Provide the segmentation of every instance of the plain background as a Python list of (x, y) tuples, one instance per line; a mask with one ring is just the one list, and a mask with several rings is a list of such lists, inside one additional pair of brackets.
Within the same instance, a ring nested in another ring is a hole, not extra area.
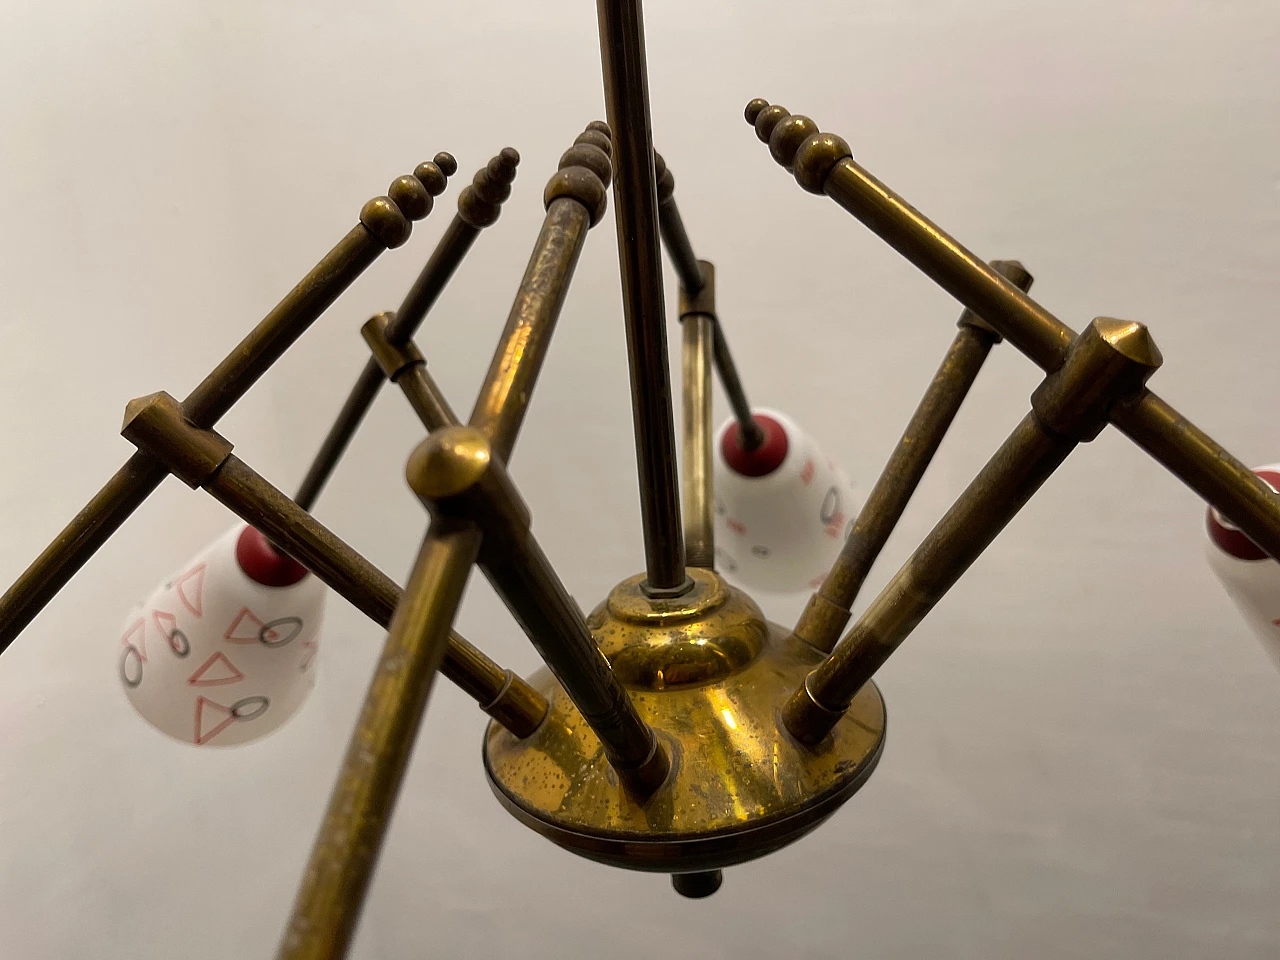
[[(683, 902), (662, 876), (616, 872), (567, 855), (514, 823), (490, 796), (478, 758), (483, 715), (447, 682), (437, 686), (352, 955), (362, 958), (453, 957), (1275, 957), (1280, 950), (1280, 682), (1203, 564), (1200, 501), (1117, 433), (1109, 432), (1071, 458), (881, 673), (892, 725), (883, 762), (868, 786), (813, 837), (729, 874), (709, 902)], [(744, 102), (763, 95), (844, 134), (866, 166), (981, 255), (1024, 259), (1042, 302), (1077, 329), (1098, 313), (1148, 321), (1167, 359), (1155, 389), (1249, 463), (1280, 458), (1275, 362), (1280, 342), (1280, 6), (1269, 0), (874, 0), (783, 3), (650, 0), (647, 17), (656, 144), (669, 161), (696, 250), (719, 265), (721, 312), (753, 399), (791, 412), (868, 488), (949, 343), (959, 307), (828, 200), (802, 193), (741, 120)], [(504, 144), (522, 151), (520, 177), (499, 223), (484, 234), (425, 324), (420, 341), (453, 405), (469, 410), (542, 218), (541, 190), (560, 153), (603, 108), (593, 6), (585, 3), (25, 2), (0, 11), (0, 575), (7, 585), (130, 453), (118, 424), (126, 400), (162, 388), (181, 397), (353, 223), (362, 202), (441, 148), (456, 153), (462, 171), (407, 246), (384, 256), (220, 426), (247, 461), (286, 490), (294, 487), (366, 355), (356, 329), (372, 311), (393, 307), (445, 226), (464, 180)], [(200, 751), (168, 741), (135, 718), (113, 676), (118, 625), (129, 604), (231, 522), (220, 506), (171, 479), (0, 659), (0, 954), (16, 959), (272, 956), (380, 642), (380, 632), (339, 599), (332, 600), (318, 688), (292, 723), (254, 747)], [(589, 606), (642, 564), (612, 212), (590, 236), (513, 464), (543, 543), (577, 597)], [(424, 522), (403, 481), (403, 462), (422, 434), (401, 398), (386, 390), (316, 513), (394, 577), (405, 576)], [(1038, 373), (1006, 345), (997, 349), (865, 591), (869, 600), (1024, 413)], [(504, 664), (531, 671), (536, 656), (480, 578), (473, 578), (459, 628)], [(790, 623), (804, 597), (766, 598), (773, 618)]]

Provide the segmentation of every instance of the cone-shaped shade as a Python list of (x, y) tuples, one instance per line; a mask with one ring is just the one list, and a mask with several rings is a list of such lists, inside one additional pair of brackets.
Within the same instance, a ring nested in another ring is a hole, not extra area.
[(314, 684), (315, 664), (326, 587), (291, 561), (275, 553), (255, 529), (239, 525), (205, 549), (130, 614), (122, 628), (117, 659), (119, 680), (140, 715), (159, 730), (177, 739), (198, 745), (225, 746), (250, 742), (276, 729), (298, 710)]
[(715, 442), (716, 554), (718, 569), (731, 579), (751, 588), (781, 592), (815, 589), (828, 572), (857, 516), (860, 503), (846, 476), (791, 419), (777, 411), (762, 409), (753, 414), (767, 434), (762, 448), (746, 455), (738, 445), (737, 423), (731, 419), (721, 426)]
[[(1276, 664), (1280, 668), (1280, 564), (1268, 556), (1237, 528), (1213, 508), (1209, 508), (1206, 518), (1206, 556), (1210, 566), (1252, 630)], [(1280, 463), (1256, 468), (1255, 472), (1276, 489), (1280, 490)]]

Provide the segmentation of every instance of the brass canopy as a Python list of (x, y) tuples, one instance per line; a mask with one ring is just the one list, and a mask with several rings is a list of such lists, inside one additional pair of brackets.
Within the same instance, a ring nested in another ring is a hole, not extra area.
[(644, 574), (625, 579), (588, 618), (588, 627), (645, 721), (651, 725), (672, 755), (672, 774), (645, 804), (637, 803), (618, 781), (595, 735), (547, 669), (537, 671), (529, 681), (551, 703), (545, 721), (531, 736), (519, 740), (497, 723), (489, 725), (484, 748), (485, 767), (496, 796), (517, 819), (572, 852), (621, 868), (668, 872), (710, 870), (759, 857), (799, 838), (827, 817), (868, 778), (881, 754), (886, 715), (879, 691), (869, 682), (828, 737), (811, 749), (798, 744), (781, 726), (777, 714), (789, 696), (823, 655), (766, 620), (753, 600), (707, 569), (688, 568), (695, 587), (679, 598), (651, 599), (641, 589)]

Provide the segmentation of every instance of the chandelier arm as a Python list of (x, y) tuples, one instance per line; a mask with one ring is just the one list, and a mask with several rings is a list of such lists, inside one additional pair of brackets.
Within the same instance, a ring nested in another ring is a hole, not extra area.
[(512, 452), (589, 229), (603, 217), (611, 172), (607, 138), (591, 128), (564, 154), (544, 193), (546, 215), (504, 329), (470, 417), (471, 425), (489, 437), (494, 455), (507, 462)]
[(683, 414), (683, 513), (687, 563), (694, 567), (714, 569), (714, 477), (712, 453), (712, 431), (711, 356), (716, 335), (714, 292), (716, 287), (714, 265), (702, 260), (699, 273), (707, 279), (696, 295), (689, 294), (687, 286), (682, 285), (680, 299), (680, 321), (682, 326)]
[[(752, 100), (745, 113), (778, 162), (793, 172), (800, 185), (811, 192), (827, 194), (967, 307), (979, 315), (1047, 373), (1057, 369), (1063, 361), (1074, 332), (1034, 300), (1018, 290), (854, 161), (847, 143), (833, 134), (819, 133), (813, 121), (761, 100)], [(1122, 431), (1219, 511), (1272, 557), (1280, 559), (1280, 495), (1233, 455), (1153, 393), (1146, 391), (1115, 406), (1112, 414)]]
[(399, 386), (422, 423), (429, 431), (445, 426), (457, 425), (458, 420), (439, 387), (426, 371), (425, 358), (411, 339), (400, 345), (390, 344), (387, 335), (394, 318), (390, 313), (377, 314), (363, 325), (361, 332), (373, 355), (372, 360), (379, 368), (381, 375)]
[(436, 429), (412, 454), (408, 470), (409, 484), (433, 516), (475, 523), (484, 534), (478, 564), (600, 741), (606, 757), (622, 781), (639, 801), (646, 799), (664, 782), (671, 766), (668, 755), (651, 728), (642, 719), (597, 644), (578, 605), (562, 583), (532, 533), (530, 512), (485, 434), (470, 425)]
[[(179, 403), (163, 391), (131, 402), (127, 410), (123, 435), (193, 488), (201, 487), (246, 522), (258, 529), (273, 543), (378, 624), (387, 627), (402, 596), (400, 586), (232, 453), (231, 444), (211, 430), (199, 430), (183, 418)], [(519, 738), (527, 736), (541, 723), (548, 704), (526, 683), (498, 665), (456, 633), (451, 633), (442, 672)]]
[(435, 519), (430, 525), (401, 602), (397, 608), (334, 787), (277, 955), (280, 960), (335, 960), (347, 954), (410, 759), (436, 671), (440, 667), (454, 618), (481, 542), (475, 526)]
[[(362, 209), (359, 222), (264, 318), (185, 399), (187, 417), (198, 427), (212, 427), (230, 408), (383, 251), (404, 244), (411, 231), (410, 217), (388, 196), (371, 199)], [(164, 480), (166, 469), (145, 454), (134, 454), (28, 567), (0, 599), (0, 654), (4, 651), (38, 613)]]
[(783, 708), (783, 723), (796, 739), (810, 745), (820, 742), (841, 718), (856, 694), (1080, 442), (1090, 442), (1106, 426), (1110, 409), (1119, 399), (1137, 394), (1163, 360), (1143, 324), (1099, 317), (1073, 343), (1063, 367), (1046, 377), (1031, 397), (1032, 412), (1026, 416), (825, 661), (815, 668)]
[[(825, 654), (833, 649), (850, 616), (851, 609), (866, 578), (910, 500), (983, 365), (992, 346), (1000, 340), (999, 334), (967, 308), (958, 320), (959, 329), (943, 361), (867, 499), (826, 579), (811, 597), (792, 633)], [(1023, 291), (1029, 289), (1033, 278), (1018, 261), (993, 261), (991, 267)]]
[[(661, 238), (680, 280), (682, 298), (698, 299), (706, 285), (715, 281), (703, 275), (707, 262), (698, 260), (695, 255), (674, 196), (675, 179), (661, 155), (655, 151), (654, 156), (657, 179), (658, 215)], [(714, 364), (738, 425), (742, 446), (748, 451), (756, 450), (764, 442), (765, 434), (754, 418), (721, 324), (715, 314), (711, 313), (714, 330)]]
[(692, 582), (685, 573), (685, 554), (681, 524), (671, 383), (667, 347), (652, 138), (642, 16), (640, 0), (596, 0), (607, 115), (614, 136), (614, 197), (640, 496), (647, 574), (647, 589), (655, 596), (679, 595), (692, 588)]
[[(508, 146), (476, 173), (472, 182), (459, 195), (456, 213), (393, 316), (395, 320), (387, 332), (387, 339), (394, 344), (402, 344), (412, 337), (470, 249), (482, 229), (498, 220), (502, 202), (509, 196), (520, 155)], [(307, 510), (311, 510), (381, 388), (385, 378), (375, 363), (367, 362), (313, 460), (293, 500)], [(456, 162), (450, 155), (441, 153), (431, 162), (421, 165), (416, 173), (430, 192), (442, 190), (446, 178), (456, 172)]]

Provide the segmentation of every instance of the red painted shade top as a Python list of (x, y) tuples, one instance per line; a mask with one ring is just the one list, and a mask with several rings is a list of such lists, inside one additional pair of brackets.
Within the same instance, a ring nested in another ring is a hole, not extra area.
[(281, 587), (292, 585), (301, 581), (308, 573), (305, 567), (275, 549), (261, 532), (251, 526), (246, 526), (237, 540), (236, 555), (237, 562), (246, 575), (256, 582), (266, 586)]
[(788, 451), (788, 441), (785, 429), (774, 418), (761, 414), (753, 414), (753, 420), (764, 432), (765, 438), (761, 446), (749, 452), (742, 445), (739, 423), (732, 423), (722, 436), (721, 451), (725, 463), (738, 474), (748, 477), (760, 477), (768, 475), (778, 468), (785, 459)]
[[(1228, 554), (1239, 559), (1251, 561), (1266, 559), (1268, 555), (1240, 530), (1219, 514), (1214, 508), (1210, 507), (1206, 513), (1206, 526), (1209, 537), (1221, 549)], [(1275, 490), (1280, 491), (1280, 473), (1267, 470), (1254, 471)]]

